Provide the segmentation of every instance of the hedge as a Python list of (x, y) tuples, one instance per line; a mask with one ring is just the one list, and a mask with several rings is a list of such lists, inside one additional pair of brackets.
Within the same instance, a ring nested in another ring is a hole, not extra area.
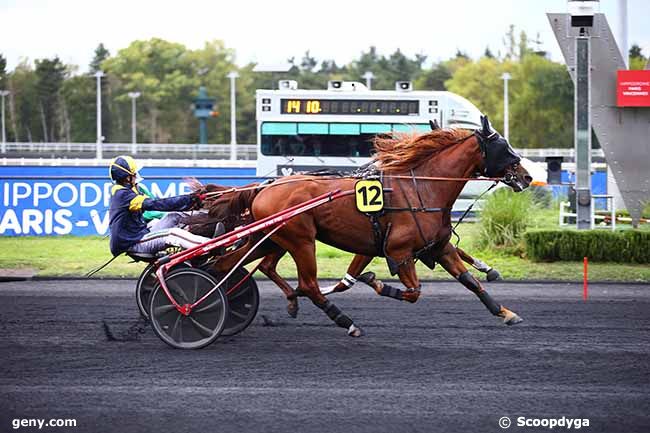
[(524, 236), (525, 247), (528, 258), (537, 261), (582, 261), (585, 256), (591, 261), (602, 262), (650, 263), (650, 231), (627, 230), (621, 231), (585, 230), (539, 230), (526, 232)]

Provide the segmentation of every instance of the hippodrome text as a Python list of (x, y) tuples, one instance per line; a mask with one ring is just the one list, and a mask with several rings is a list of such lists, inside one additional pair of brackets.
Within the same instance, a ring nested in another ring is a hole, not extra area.
[[(0, 212), (0, 235), (57, 235), (78, 234), (83, 235), (92, 234), (105, 235), (108, 229), (108, 210), (112, 183), (100, 181), (66, 181), (62, 182), (40, 181), (2, 181), (0, 189), (2, 208)], [(166, 197), (190, 193), (189, 187), (183, 182), (144, 182), (156, 197)]]

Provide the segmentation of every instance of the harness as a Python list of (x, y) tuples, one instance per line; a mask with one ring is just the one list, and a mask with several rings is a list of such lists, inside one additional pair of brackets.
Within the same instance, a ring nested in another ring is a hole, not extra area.
[[(386, 258), (391, 275), (397, 274), (398, 268), (413, 259), (420, 260), (431, 269), (436, 265), (433, 256), (426, 253), (439, 244), (434, 240), (427, 240), (417, 215), (418, 213), (451, 212), (451, 207), (426, 207), (419, 189), (418, 180), (464, 181), (477, 180), (476, 178), (421, 176), (416, 176), (412, 168), (408, 176), (400, 175), (386, 175), (371, 162), (350, 173), (344, 173), (329, 169), (303, 173), (311, 176), (337, 178), (346, 177), (361, 179), (379, 179), (382, 185), (387, 181), (383, 191), (390, 193), (395, 192), (391, 185), (391, 179), (397, 179), (397, 187), (406, 201), (406, 207), (384, 206), (380, 211), (363, 213), (369, 218), (372, 229), (376, 252), (377, 256)], [(387, 243), (391, 232), (392, 222), (387, 222), (385, 233), (379, 220), (389, 212), (411, 212), (420, 237), (424, 244), (422, 248), (414, 252), (412, 256), (399, 263), (386, 254)], [(464, 213), (451, 231), (460, 239), (454, 230), (471, 210), (477, 201), (500, 181), (509, 181), (512, 175), (508, 173), (504, 178), (489, 177), (495, 172), (489, 164), (488, 151), (489, 144), (502, 138), (498, 133), (490, 128), (485, 124), (482, 130), (491, 132), (485, 135), (479, 130), (457, 140), (454, 144), (463, 142), (475, 135), (477, 139), (481, 154), (485, 163), (480, 173), (483, 177), (477, 179), (493, 181), (493, 185), (476, 199)], [(232, 192), (256, 189), (256, 193), (269, 186), (312, 180), (311, 179), (280, 179), (272, 184), (261, 184), (257, 186), (234, 188), (207, 194), (211, 196), (219, 196)], [(400, 180), (410, 178), (417, 197), (417, 204), (412, 204)], [(490, 154), (500, 156), (504, 151), (496, 150)], [(507, 141), (503, 140), (508, 147), (506, 151), (511, 150)]]
[[(420, 223), (417, 217), (417, 213), (450, 212), (452, 208), (446, 207), (426, 207), (419, 190), (417, 178), (413, 169), (410, 169), (410, 176), (414, 189), (417, 195), (418, 206), (414, 206), (411, 202), (399, 179), (396, 179), (396, 186), (408, 205), (404, 207), (384, 206), (382, 210), (378, 212), (366, 212), (372, 227), (374, 242), (376, 246), (377, 256), (385, 257), (391, 275), (396, 275), (400, 267), (408, 260), (413, 258), (420, 260), (432, 270), (435, 265), (435, 261), (425, 253), (433, 248), (437, 243), (435, 240), (427, 240)], [(387, 254), (386, 249), (392, 226), (391, 222), (387, 222), (385, 234), (383, 231), (379, 219), (384, 216), (388, 212), (410, 212), (417, 228), (420, 237), (424, 243), (424, 247), (416, 251), (412, 257), (399, 263)], [(386, 178), (386, 187), (383, 188), (384, 192), (392, 193), (395, 189), (390, 187), (391, 183), (391, 176), (384, 176), (384, 172), (380, 171), (373, 167), (374, 171), (371, 175), (363, 178), (376, 178), (379, 171), (379, 181), (383, 184)], [(364, 174), (368, 174), (368, 168), (364, 166)], [(390, 201), (387, 197), (386, 202)]]
[[(352, 176), (364, 179), (377, 178), (377, 171), (380, 182), (384, 185), (384, 179), (388, 180), (384, 192), (395, 192), (390, 186), (391, 179), (395, 179), (397, 187), (407, 203), (407, 207), (398, 207), (384, 206), (380, 212), (365, 213), (369, 218), (372, 228), (374, 240), (378, 256), (385, 257), (391, 275), (396, 275), (400, 266), (413, 259), (421, 261), (432, 270), (435, 266), (435, 261), (432, 255), (426, 254), (440, 242), (427, 239), (417, 217), (417, 213), (451, 212), (451, 207), (429, 207), (425, 205), (419, 190), (418, 179), (424, 179), (415, 175), (414, 170), (410, 169), (409, 176), (384, 176), (384, 172), (380, 170), (370, 162), (351, 174)], [(384, 234), (379, 219), (389, 212), (401, 212), (403, 211), (410, 212), (417, 228), (420, 237), (424, 244), (422, 248), (414, 252), (412, 256), (399, 262), (390, 257), (386, 251), (387, 243), (393, 223), (388, 222)], [(489, 136), (484, 136), (476, 130), (474, 133), (457, 141), (460, 142), (464, 141), (476, 135), (483, 159), (487, 161), (488, 151), (488, 142), (499, 135), (494, 130)], [(460, 239), (455, 229), (469, 213), (477, 201), (497, 185), (498, 180), (494, 179), (494, 183), (485, 191), (475, 199), (473, 203), (469, 206), (451, 230), (457, 239), (456, 246)], [(417, 205), (412, 204), (400, 180), (410, 178), (417, 197)], [(480, 174), (485, 176), (489, 173), (486, 164)], [(458, 180), (471, 180), (469, 179), (454, 179)], [(455, 180), (450, 178), (446, 180)]]

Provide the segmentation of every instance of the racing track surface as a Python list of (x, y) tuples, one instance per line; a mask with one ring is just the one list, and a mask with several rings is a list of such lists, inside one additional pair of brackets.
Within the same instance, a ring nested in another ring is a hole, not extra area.
[[(505, 327), (492, 317), (476, 298), (455, 282), (424, 284), (422, 299), (415, 306), (380, 297), (362, 284), (346, 294), (331, 298), (367, 332), (361, 339), (350, 338), (307, 301), (302, 299), (299, 319), (288, 319), (280, 292), (266, 282), (260, 283), (262, 294), (260, 313), (251, 327), (239, 336), (221, 339), (201, 351), (181, 351), (168, 348), (149, 330), (139, 341), (107, 342), (101, 323), (105, 318), (114, 330), (125, 330), (137, 313), (130, 281), (38, 281), (0, 284), (0, 432), (11, 431), (12, 418), (77, 418), (76, 429), (50, 428), (41, 431), (106, 432), (421, 432), (499, 432), (498, 418), (509, 415), (514, 425), (507, 431), (552, 431), (541, 427), (516, 428), (517, 416), (589, 418), (588, 432), (650, 432), (650, 285), (591, 285), (589, 302), (583, 302), (581, 284), (488, 284), (496, 299), (519, 313), (526, 321), (514, 328)], [(568, 430), (555, 426), (554, 432)]]

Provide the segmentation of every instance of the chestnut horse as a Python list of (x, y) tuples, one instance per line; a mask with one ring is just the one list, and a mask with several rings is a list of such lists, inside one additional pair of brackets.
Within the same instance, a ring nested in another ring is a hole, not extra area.
[[(252, 202), (251, 195), (247, 201), (232, 209), (229, 199), (216, 201), (211, 200), (206, 203), (210, 214), (194, 214), (185, 218), (183, 222), (193, 234), (210, 237), (216, 232), (216, 224), (220, 222), (224, 225), (223, 231), (232, 231), (237, 227), (253, 222), (248, 208), (241, 209), (242, 205), (247, 206), (248, 201)], [(375, 278), (375, 274), (371, 272), (361, 274), (365, 268), (374, 258), (360, 255), (355, 255), (346, 272), (345, 276), (335, 285), (320, 288), (323, 294), (341, 293), (352, 288), (357, 281), (361, 281), (373, 288), (381, 296), (390, 296), (391, 292), (385, 292), (383, 283)], [(287, 310), (290, 317), (296, 318), (299, 308), (296, 294), (293, 289), (285, 279), (277, 273), (277, 265), (286, 252), (268, 239), (263, 247), (263, 251), (270, 251), (259, 264), (259, 270), (274, 282), (284, 293), (288, 300)], [(485, 273), (488, 281), (500, 280), (501, 276), (498, 271), (479, 259), (475, 258), (456, 246), (456, 251), (461, 259), (479, 271)], [(192, 182), (191, 186), (194, 191), (200, 191), (206, 193), (221, 192), (225, 195), (235, 192), (240, 193), (241, 189), (235, 191), (229, 187), (213, 184), (202, 185), (197, 182)], [(227, 272), (235, 263), (229, 254), (215, 259), (215, 268), (222, 273)], [(255, 242), (253, 241), (238, 249), (235, 257), (240, 258)], [(265, 186), (258, 183), (252, 183), (241, 188), (257, 189), (250, 194), (254, 195)], [(433, 258), (429, 255), (420, 257), (425, 264), (432, 269), (435, 264)], [(231, 211), (240, 213), (234, 216)], [(260, 257), (259, 252), (254, 255)]]
[[(375, 143), (375, 158), (385, 178), (394, 177), (393, 182), (396, 187), (391, 195), (391, 203), (398, 210), (409, 210), (405, 212), (386, 212), (379, 219), (384, 254), (394, 266), (405, 291), (383, 284), (381, 290), (388, 296), (415, 302), (420, 294), (420, 285), (415, 271), (414, 260), (427, 254), (479, 297), (491, 313), (502, 318), (505, 324), (514, 324), (522, 321), (516, 314), (495, 302), (465, 267), (456, 250), (449, 242), (451, 235), (451, 208), (469, 177), (477, 173), (500, 178), (515, 191), (521, 191), (530, 184), (531, 178), (519, 164), (520, 158), (514, 152), (506, 140), (490, 127), (488, 120), (484, 117), (479, 131), (453, 130), (438, 130), (416, 136), (404, 136), (397, 138), (376, 138)], [(270, 239), (284, 251), (288, 251), (296, 263), (298, 274), (298, 293), (308, 297), (338, 325), (346, 329), (351, 336), (361, 336), (361, 331), (350, 318), (324, 296), (318, 285), (315, 246), (316, 239), (333, 246), (368, 258), (378, 255), (377, 244), (372, 224), (367, 215), (356, 210), (353, 196), (348, 196), (326, 204), (293, 218)], [(354, 189), (356, 179), (342, 178), (333, 179), (310, 176), (290, 176), (254, 194), (246, 194), (230, 199), (234, 209), (249, 207), (255, 221), (330, 191)], [(434, 176), (454, 179), (431, 182), (421, 182), (421, 188), (395, 176), (419, 177)], [(438, 210), (433, 212), (417, 212), (410, 203), (427, 203), (423, 208)], [(266, 252), (262, 250), (248, 259), (274, 254), (272, 249)], [(298, 182), (286, 182), (287, 178)]]

